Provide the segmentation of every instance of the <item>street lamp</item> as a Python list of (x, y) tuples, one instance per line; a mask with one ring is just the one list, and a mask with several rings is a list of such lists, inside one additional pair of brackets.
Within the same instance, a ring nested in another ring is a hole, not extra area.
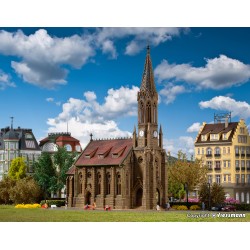
[(186, 196), (187, 202), (186, 200), (187, 204), (187, 209), (188, 207), (188, 184), (186, 182), (184, 185), (186, 192)]
[(210, 212), (211, 208), (211, 194), (210, 190), (211, 184), (209, 182), (207, 183), (208, 187), (209, 196), (208, 203), (208, 209)]

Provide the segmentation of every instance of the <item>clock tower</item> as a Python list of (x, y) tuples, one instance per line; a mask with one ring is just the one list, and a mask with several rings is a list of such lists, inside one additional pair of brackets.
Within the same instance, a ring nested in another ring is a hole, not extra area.
[[(163, 137), (162, 128), (158, 129), (158, 94), (155, 87), (153, 69), (150, 54), (150, 47), (148, 46), (140, 90), (137, 95), (138, 107), (138, 137), (134, 127), (133, 140), (133, 146), (136, 165), (135, 166), (135, 194), (134, 192), (135, 205), (140, 206), (141, 205), (143, 209), (151, 209), (155, 208), (157, 204), (164, 205), (167, 199), (167, 172), (165, 168), (165, 151), (163, 148)], [(141, 196), (141, 204), (137, 201), (140, 200), (140, 194)]]

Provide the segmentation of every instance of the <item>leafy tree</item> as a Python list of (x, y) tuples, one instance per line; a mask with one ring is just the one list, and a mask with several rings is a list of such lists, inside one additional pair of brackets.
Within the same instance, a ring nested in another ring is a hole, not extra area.
[[(77, 155), (77, 153), (75, 152), (69, 152), (63, 147), (58, 147), (58, 148), (57, 152), (53, 155), (54, 163), (56, 167), (57, 171), (56, 170), (57, 178), (57, 190), (60, 191), (65, 185), (67, 176), (66, 173), (72, 165), (74, 162)], [(62, 192), (59, 192), (59, 197), (61, 193)]]
[(28, 204), (38, 202), (41, 197), (42, 191), (35, 180), (30, 176), (16, 181), (16, 185), (10, 189), (10, 198), (15, 204), (24, 203)]
[(56, 169), (54, 166), (51, 156), (48, 152), (42, 152), (41, 156), (39, 157), (37, 162), (35, 162), (34, 167), (34, 178), (43, 191), (44, 192), (45, 200), (49, 193), (54, 192), (57, 190), (57, 178)]
[[(225, 199), (225, 194), (224, 190), (222, 186), (216, 183), (214, 183), (211, 185), (210, 194), (211, 206), (215, 206), (214, 205), (223, 203)], [(208, 184), (204, 182), (200, 187), (200, 193), (199, 191), (200, 200), (205, 203), (206, 207), (210, 206), (209, 205), (209, 189)]]
[(11, 203), (10, 194), (10, 190), (15, 186), (16, 182), (16, 180), (11, 179), (11, 178), (7, 176), (5, 177), (4, 178), (4, 179), (0, 181), (0, 203), (8, 204)]
[(168, 169), (169, 191), (173, 193), (174, 195), (179, 194), (180, 190), (183, 195), (183, 193), (185, 182), (188, 186), (188, 190), (191, 190), (198, 186), (206, 180), (207, 169), (208, 168), (201, 165), (201, 161), (199, 160), (194, 160), (188, 161), (186, 155), (180, 151), (178, 153), (178, 159), (175, 161), (173, 161), (169, 164)]
[(23, 157), (17, 157), (11, 161), (10, 169), (9, 170), (8, 175), (11, 179), (18, 180), (23, 178), (27, 176), (26, 175), (27, 166)]

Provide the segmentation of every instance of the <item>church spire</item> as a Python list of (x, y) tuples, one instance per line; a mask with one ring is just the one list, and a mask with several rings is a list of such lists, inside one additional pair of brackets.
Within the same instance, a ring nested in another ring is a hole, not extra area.
[(148, 44), (147, 49), (147, 53), (145, 62), (143, 75), (140, 90), (143, 91), (147, 91), (152, 94), (156, 92), (156, 89), (154, 81), (153, 69), (150, 54), (150, 47)]

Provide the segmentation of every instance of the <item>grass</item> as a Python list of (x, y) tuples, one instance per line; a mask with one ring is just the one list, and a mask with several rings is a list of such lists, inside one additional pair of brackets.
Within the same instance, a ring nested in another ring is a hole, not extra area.
[[(185, 211), (150, 211), (128, 210), (124, 211), (120, 210), (107, 211), (99, 210), (90, 210), (88, 211), (80, 209), (65, 209), (61, 208), (53, 209), (44, 209), (14, 208), (14, 206), (5, 206), (3, 204), (0, 208), (0, 222), (250, 222), (250, 213), (245, 211), (239, 211), (235, 213), (241, 214), (245, 214), (245, 218), (225, 218), (217, 217), (218, 212)], [(196, 218), (192, 217), (197, 216), (202, 214), (209, 214), (211, 217), (203, 218), (200, 217)], [(212, 217), (212, 214), (216, 214), (215, 218)], [(224, 213), (220, 213), (228, 215), (232, 213)]]

